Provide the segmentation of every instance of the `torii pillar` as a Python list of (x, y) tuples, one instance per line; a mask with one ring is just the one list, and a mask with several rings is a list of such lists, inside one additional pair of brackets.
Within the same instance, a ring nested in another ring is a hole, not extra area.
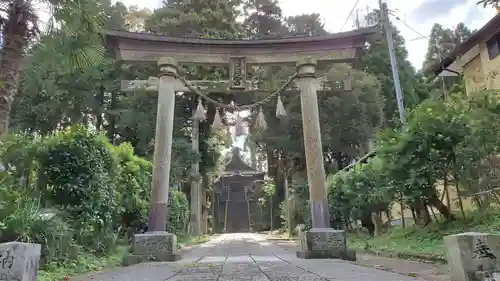
[(175, 261), (180, 259), (177, 248), (177, 238), (175, 234), (166, 232), (168, 205), (169, 187), (173, 134), (175, 99), (175, 94), (178, 83), (176, 78), (177, 72), (177, 63), (175, 59), (171, 58), (160, 58), (157, 65), (160, 69), (160, 75), (158, 83), (158, 101), (155, 140), (154, 161), (154, 165), (152, 177), (151, 194), (148, 227), (148, 232), (134, 235), (131, 255), (124, 258), (124, 265), (130, 265), (146, 261)]
[(310, 58), (306, 58), (297, 62), (297, 73), (298, 77), (296, 83), (300, 91), (304, 141), (307, 175), (310, 197), (310, 202), (312, 225), (312, 229), (301, 234), (300, 241), (301, 248), (297, 253), (297, 257), (309, 259), (320, 258), (337, 258), (356, 261), (355, 252), (347, 249), (346, 235), (344, 230), (335, 230), (331, 228), (328, 201), (327, 196), (326, 175), (324, 165), (321, 136), (319, 113), (317, 95), (317, 89), (319, 84), (315, 76), (316, 60)]

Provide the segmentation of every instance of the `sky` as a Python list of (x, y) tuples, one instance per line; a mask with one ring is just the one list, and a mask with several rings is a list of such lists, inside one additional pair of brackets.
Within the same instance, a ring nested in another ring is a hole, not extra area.
[[(439, 23), (445, 27), (452, 27), (462, 20), (471, 29), (479, 28), (496, 14), (496, 10), (492, 8), (486, 8), (476, 5), (477, 0), (384, 0), (390, 10), (415, 31), (411, 30), (400, 21), (391, 16), (391, 20), (397, 27), (406, 41), (406, 46), (409, 53), (409, 60), (416, 69), (421, 68), (427, 50), (427, 42), (426, 38), (414, 40), (422, 35), (428, 36), (434, 23)], [(356, 11), (349, 17), (351, 11), (358, 0), (345, 0), (341, 1), (333, 0), (279, 0), (284, 16), (290, 16), (308, 13), (319, 13), (328, 31), (335, 32), (352, 30)], [(162, 0), (121, 0), (126, 6), (133, 5), (154, 9), (161, 6)], [(378, 0), (359, 0), (356, 8), (363, 14), (362, 9), (378, 7)]]

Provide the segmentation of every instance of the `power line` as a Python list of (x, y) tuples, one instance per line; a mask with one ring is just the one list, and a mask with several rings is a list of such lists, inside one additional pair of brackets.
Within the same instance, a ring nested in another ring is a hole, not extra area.
[(360, 1), (361, 0), (357, 0), (353, 7), (352, 8), (342, 27), (340, 30), (341, 32), (345, 26), (352, 15), (355, 9)]
[(408, 28), (420, 36), (421, 37), (414, 40), (425, 38), (428, 38), (428, 36), (426, 36), (421, 33), (415, 29), (413, 28), (407, 23), (398, 16), (393, 14), (394, 13), (390, 13), (390, 15), (392, 15), (394, 17)]
[(408, 42), (411, 42), (423, 39), (428, 39), (428, 37), (424, 37), (421, 36), (408, 40)]

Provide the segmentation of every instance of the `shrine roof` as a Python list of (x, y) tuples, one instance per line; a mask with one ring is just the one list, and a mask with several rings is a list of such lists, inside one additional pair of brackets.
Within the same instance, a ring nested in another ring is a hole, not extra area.
[(377, 27), (367, 27), (344, 32), (334, 33), (326, 35), (311, 36), (291, 37), (250, 40), (247, 39), (235, 40), (199, 38), (185, 37), (177, 37), (140, 32), (116, 31), (107, 31), (106, 34), (107, 39), (127, 39), (147, 41), (152, 41), (170, 43), (191, 44), (214, 45), (244, 45), (248, 46), (255, 45), (278, 44), (284, 44), (306, 42), (318, 42), (335, 40), (358, 37), (365, 37), (373, 35), (379, 31)]
[(224, 174), (264, 174), (264, 172), (261, 172), (251, 167), (247, 164), (241, 159), (240, 149), (238, 147), (234, 147), (232, 150), (232, 157), (228, 164), (226, 164), (224, 172)]

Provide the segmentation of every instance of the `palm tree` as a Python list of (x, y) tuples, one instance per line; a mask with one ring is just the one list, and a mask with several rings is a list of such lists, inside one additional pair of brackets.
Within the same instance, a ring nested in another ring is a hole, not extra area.
[(0, 136), (8, 131), (8, 123), (13, 100), (17, 92), (20, 69), (26, 52), (32, 42), (37, 39), (40, 33), (38, 12), (41, 11), (34, 6), (46, 5), (51, 13), (45, 33), (49, 35), (55, 33), (59, 34), (49, 47), (44, 44), (35, 44), (39, 48), (46, 48), (45, 53), (50, 60), (50, 54), (64, 54), (68, 59), (68, 66), (79, 67), (86, 67), (100, 61), (103, 56), (104, 50), (101, 43), (101, 36), (106, 17), (101, 8), (100, 0), (0, 0), (0, 23), (2, 42), (0, 53)]
[(483, 5), (483, 7), (485, 7), (489, 5), (496, 8), (498, 12), (499, 11), (500, 13), (500, 5), (499, 0), (480, 0), (476, 3), (479, 5)]

